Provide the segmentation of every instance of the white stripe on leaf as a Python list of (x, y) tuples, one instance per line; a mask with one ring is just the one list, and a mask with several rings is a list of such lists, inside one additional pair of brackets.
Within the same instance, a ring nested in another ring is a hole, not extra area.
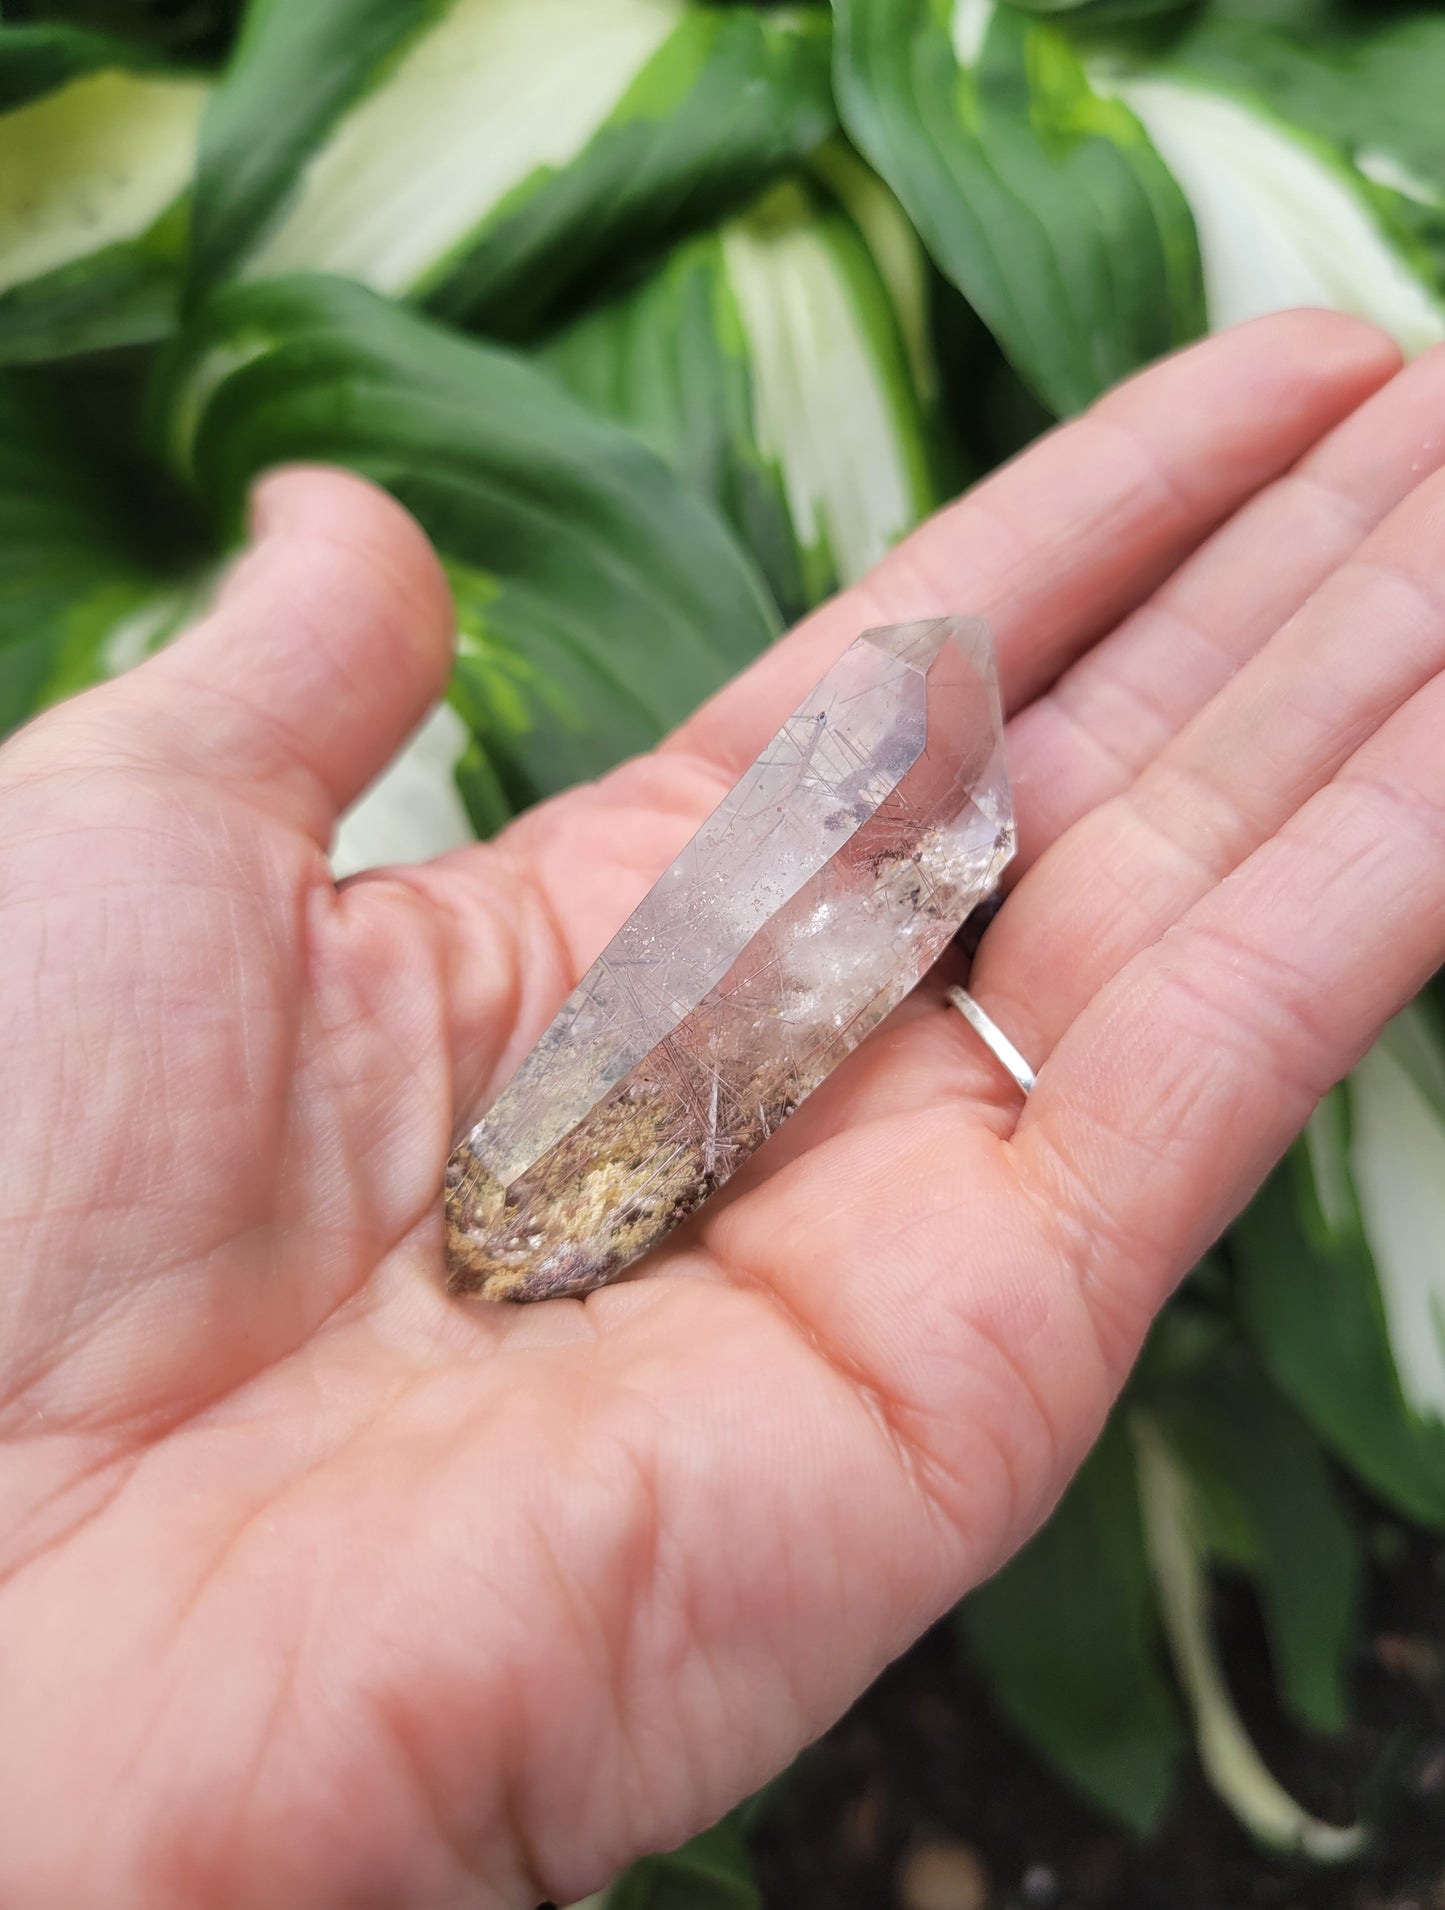
[(1374, 183), (1422, 205), (1434, 208), (1445, 207), (1445, 195), (1437, 183), (1426, 180), (1388, 152), (1382, 150), (1361, 148), (1354, 153), (1355, 165), (1362, 175)]
[(908, 447), (854, 288), (837, 250), (839, 236), (815, 219), (808, 196), (790, 185), (770, 193), (756, 214), (723, 228), (721, 246), (746, 342), (753, 383), (754, 433), (760, 452), (778, 466), (798, 544), (808, 551), (826, 547), (843, 584), (864, 574), (916, 520), (918, 513)]
[(1350, 1076), (1349, 1094), (1352, 1119), (1351, 1162), (1363, 1227), (1371, 1249), (1394, 1364), (1406, 1402), (1421, 1416), (1445, 1423), (1445, 1119), (1423, 1091), (1415, 1069), (1407, 1066), (1397, 1045), (1387, 1034)]
[(1321, 1219), (1331, 1234), (1340, 1235), (1355, 1227), (1358, 1216), (1349, 1160), (1348, 1120), (1344, 1090), (1336, 1089), (1321, 1102), (1306, 1125), (1303, 1138), (1314, 1192)]
[(188, 187), (194, 166), (198, 123), (211, 87), (196, 79), (108, 70), (83, 76), (0, 117), (0, 291), (11, 288), (145, 233)]
[(1099, 69), (1095, 83), (1119, 96), (1135, 113), (1187, 198), (1196, 223), (1211, 325), (1217, 329), (1264, 313), (1301, 306), (1322, 306), (1356, 314), (1380, 325), (1413, 353), (1445, 337), (1445, 308), (1390, 240), (1362, 183), (1320, 147), (1237, 99), (1162, 77), (1128, 78)]
[(927, 405), (937, 396), (939, 376), (933, 353), (929, 307), (930, 287), (927, 255), (915, 230), (894, 193), (842, 138), (830, 141), (813, 156), (810, 169), (845, 209), (862, 235), (892, 303), (918, 398)]
[(304, 171), (298, 195), (280, 224), (247, 263), (248, 276), (267, 276), (294, 270), (339, 272), (392, 295), (426, 290), (503, 199), (540, 170), (561, 167), (574, 158), (606, 121), (638, 73), (684, 18), (683, 0), (458, 0), (408, 48), (388, 76), (349, 113)]
[(1283, 1788), (1265, 1766), (1233, 1702), (1220, 1663), (1209, 1617), (1209, 1584), (1192, 1481), (1153, 1422), (1140, 1413), (1131, 1424), (1137, 1461), (1143, 1531), (1166, 1639), (1191, 1712), (1199, 1758), (1211, 1786), (1236, 1817), (1262, 1844), (1324, 1862), (1342, 1861), (1356, 1854), (1365, 1840), (1361, 1826), (1337, 1827), (1310, 1816)]
[(442, 703), (433, 711), (385, 772), (341, 819), (330, 857), (336, 879), (372, 868), (421, 862), (472, 842), (476, 838), (455, 781), (456, 767), (470, 740), (466, 725), (450, 704)]
[(958, 64), (967, 71), (977, 63), (995, 12), (995, 0), (956, 0), (950, 23), (952, 44)]

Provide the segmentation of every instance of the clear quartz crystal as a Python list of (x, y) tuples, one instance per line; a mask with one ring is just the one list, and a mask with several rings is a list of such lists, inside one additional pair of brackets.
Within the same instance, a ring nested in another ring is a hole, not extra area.
[(1015, 846), (993, 651), (982, 619), (946, 618), (865, 632), (845, 651), (660, 878), (590, 969), (490, 1110), (453, 1154), (447, 1170), (448, 1269), (453, 1289), (515, 1300), (584, 1292), (613, 1278), (718, 1188), (895, 1005), (937, 958), (971, 909), (994, 890)]

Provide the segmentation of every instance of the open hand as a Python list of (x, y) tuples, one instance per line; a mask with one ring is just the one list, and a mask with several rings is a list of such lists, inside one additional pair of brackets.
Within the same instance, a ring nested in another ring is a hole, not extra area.
[[(789, 1760), (909, 1639), (1028, 1536), (1087, 1449), (1159, 1303), (1381, 1026), (1445, 956), (1445, 356), (1398, 373), (1392, 346), (1354, 320), (1304, 313), (1255, 323), (1148, 371), (950, 509), (758, 663), (653, 755), (527, 815), (498, 842), (334, 887), (325, 852), (337, 813), (374, 777), (443, 686), (452, 626), (437, 567), (409, 519), (355, 478), (298, 470), (262, 487), (256, 540), (205, 623), (136, 672), (44, 716), (0, 752), (0, 1903), (84, 1910), (526, 1905), (581, 1896), (641, 1850), (681, 1840)], [(957, 609), (992, 617), (1008, 707), (1022, 871), (974, 966), (972, 990), (1041, 1071), (1027, 1108), (930, 979), (703, 1214), (621, 1286), (524, 1310), (455, 1302), (442, 1290), (440, 1184), (449, 1144), (514, 1067), (584, 967), (799, 697), (862, 627)]]

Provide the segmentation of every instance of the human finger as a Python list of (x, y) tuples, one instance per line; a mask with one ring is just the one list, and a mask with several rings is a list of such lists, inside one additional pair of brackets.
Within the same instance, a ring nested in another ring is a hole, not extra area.
[[(868, 624), (978, 605), (993, 617), (1006, 690), (1016, 699), (1047, 678), (1244, 498), (1285, 469), (1334, 422), (1389, 376), (1399, 359), (1393, 345), (1372, 329), (1328, 313), (1297, 313), (1271, 318), (1206, 343), (1141, 375), (916, 533), (871, 577), (801, 626), (651, 756), (627, 765), (596, 789), (559, 799), (522, 819), (495, 849), (461, 852), (417, 878), (442, 906), (458, 949), (457, 974), (476, 976), (478, 951), (496, 951), (498, 886), (531, 930), (524, 969), (542, 985), (506, 995), (519, 1014), (505, 1046), (496, 1042), (497, 989), (459, 988), (455, 1040), (461, 1101), (468, 1106), (535, 1034), (558, 1000), (837, 651)], [(543, 906), (526, 905), (534, 888)]]
[(1010, 1151), (1022, 1177), (1063, 1217), (1069, 1275), (1109, 1345), (1123, 1356), (1178, 1275), (1241, 1207), (1327, 1090), (1351, 1068), (1381, 1029), (1445, 960), (1445, 672), (1438, 673), (1389, 718), (1269, 841), (1116, 975), (1077, 1020), (1051, 1060)]
[(663, 746), (700, 755), (722, 773), (739, 772), (851, 639), (867, 626), (959, 612), (984, 615), (992, 625), (1006, 709), (1018, 710), (1153, 589), (1214, 527), (1282, 472), (1398, 368), (1398, 350), (1380, 331), (1332, 312), (1302, 311), (1274, 315), (1222, 333), (1148, 368), (1101, 398), (1088, 412), (1043, 439), (916, 531), (858, 585), (839, 594), (710, 701)]
[(295, 467), (263, 479), (255, 494), (252, 544), (230, 573), (212, 610), (202, 621), (127, 676), (87, 693), (42, 719), (40, 734), (82, 756), (98, 754), (223, 782), (274, 808), (325, 846), (338, 813), (384, 768), (446, 684), (454, 626), (447, 587), (426, 538), (404, 509), (367, 481), (341, 471)]
[(1083, 814), (1122, 790), (1195, 714), (1404, 499), (1445, 462), (1445, 353), (1445, 347), (1425, 354), (1379, 389), (1213, 534), (1145, 603), (1015, 716), (1009, 731), (1009, 757), (1019, 814), (1020, 848), (1013, 879)]
[[(965, 1404), (948, 1372), (1034, 1403), (1023, 1418), (1032, 1452), (1011, 1454), (1013, 1469), (1040, 1490), (1089, 1430), (1169, 1283), (1232, 1212), (1338, 1070), (1442, 957), (1444, 902), (1420, 896), (1427, 852), (1397, 878), (1421, 919), (1394, 909), (1394, 955), (1369, 1003), (1304, 1087), (1281, 1096), (1267, 1072), (1248, 1085), (1262, 1105), (1252, 1124), (1238, 1119), (1244, 1087), (1215, 1094), (1217, 1129), (1192, 1155), (1195, 1208), (1183, 1168), (1172, 1186), (1154, 1175), (1155, 1101), (1184, 1122), (1204, 1061), (1177, 1095), (1169, 1071), (1169, 1039), (1151, 1024), (1148, 1078), (1127, 1115), (1135, 1037), (1118, 1017), (1079, 1064), (1067, 1025), (1170, 941), (1169, 924), (1234, 889), (1267, 853), (1269, 840), (1339, 788), (1391, 787), (1393, 805), (1437, 822), (1438, 723), (1445, 714), (1445, 621), (1437, 579), (1445, 575), (1445, 478), (1423, 484), (1176, 740), (1131, 793), (1087, 817), (1024, 880), (984, 942), (976, 990), (1032, 1060), (1049, 1056), (1013, 1146), (1006, 1142), (1020, 1103), (958, 1018), (920, 1009), (861, 1065), (890, 1078), (882, 1085), (834, 1084), (844, 1095), (796, 1122), (812, 1142), (703, 1221), (702, 1238), (739, 1278), (767, 1285), (844, 1368), (861, 1374), (945, 1464), (944, 1425)], [(1275, 964), (1292, 977), (1299, 943), (1349, 937), (1346, 919), (1310, 929), (1303, 882), (1296, 884), (1292, 919), (1276, 930)], [(1211, 1191), (1231, 1118), (1238, 1121), (1242, 1154), (1221, 1201)], [(1087, 1252), (1116, 1289), (1100, 1296), (1071, 1272)], [(1222, 1014), (1220, 1064), (1243, 1071), (1247, 1061)], [(1074, 1137), (1061, 1169), (1047, 1116), (1055, 1106)], [(1107, 1205), (1096, 1189), (1094, 1149), (1115, 1160)], [(1132, 835), (1120, 822), (1143, 792), (1149, 816)], [(997, 1092), (998, 1122), (980, 1122), (975, 1095)], [(1317, 1031), (1323, 1017), (1298, 1005), (1291, 1014)], [(1254, 898), (1261, 920), (1272, 917), (1267, 884)], [(895, 1087), (900, 1068), (914, 1073), (911, 1097)], [(1385, 830), (1375, 830), (1374, 858), (1388, 860)], [(1414, 800), (1397, 793), (1416, 763)], [(1229, 977), (1226, 944), (1215, 1006)], [(1271, 964), (1263, 948), (1253, 958), (1263, 977)], [(1102, 1069), (1111, 1071), (1110, 1093), (1096, 1091)]]
[[(1319, 760), (1319, 724), (1341, 714), (1340, 699), (1354, 696), (1357, 718), (1366, 721), (1392, 678), (1402, 695), (1431, 663), (1429, 640), (1412, 668), (1410, 631), (1396, 629), (1384, 607), (1340, 605), (1333, 572), (1430, 562), (1430, 494), (1383, 530), (1393, 508), (1429, 483), (1445, 458), (1445, 350), (1427, 354), (1377, 392), (1203, 545), (1153, 597), (1008, 725), (1007, 752), (1027, 870), (1030, 844), (1048, 878), (1021, 883), (986, 941), (974, 977), (997, 1017), (1040, 1059), (1095, 987), (1227, 866), (1226, 841), (1191, 872), (1179, 864), (1165, 800), (1163, 820), (1149, 821), (1164, 794), (1199, 775), (1216, 793), (1207, 814), (1240, 802), (1266, 827), (1283, 813), (1267, 792), (1292, 756), (1285, 738), (1295, 736), (1295, 772), (1323, 775), (1349, 750), (1348, 732)], [(792, 1124), (755, 1172), (769, 1171), (842, 1126), (961, 1095), (995, 1104), (1001, 1126), (1017, 1115), (1017, 1098), (1005, 1075), (955, 1017), (940, 1013), (946, 983), (963, 972), (947, 963)], [(1170, 745), (1218, 697), (1213, 713), (1175, 749)], [(1233, 840), (1239, 854), (1261, 839), (1257, 829)], [(1073, 832), (1055, 857), (1045, 852), (1073, 824)], [(1267, 664), (1252, 662), (1278, 634)]]
[(1417, 489), (1119, 797), (1090, 813), (1049, 852), (1018, 888), (980, 951), (976, 990), (1036, 1064), (1043, 1062), (1099, 988), (1268, 840), (1376, 730), (1445, 667), (1445, 476), (1438, 474)]

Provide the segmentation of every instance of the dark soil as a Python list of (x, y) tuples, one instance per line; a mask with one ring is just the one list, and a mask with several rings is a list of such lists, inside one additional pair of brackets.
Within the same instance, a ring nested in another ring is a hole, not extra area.
[(978, 1678), (963, 1661), (952, 1626), (941, 1624), (893, 1667), (777, 1788), (755, 1831), (755, 1852), (769, 1910), (1445, 1910), (1445, 1543), (1375, 1520), (1371, 1571), (1353, 1686), (1354, 1722), (1340, 1740), (1308, 1740), (1281, 1718), (1275, 1703), (1262, 1630), (1249, 1597), (1224, 1588), (1217, 1615), (1233, 1689), (1262, 1753), (1291, 1792), (1317, 1815), (1343, 1823), (1363, 1817), (1373, 1829), (1367, 1854), (1347, 1866), (1327, 1869), (1269, 1855), (1248, 1838), (1191, 1767), (1159, 1834), (1142, 1843), (1083, 1804), (995, 1719)]

